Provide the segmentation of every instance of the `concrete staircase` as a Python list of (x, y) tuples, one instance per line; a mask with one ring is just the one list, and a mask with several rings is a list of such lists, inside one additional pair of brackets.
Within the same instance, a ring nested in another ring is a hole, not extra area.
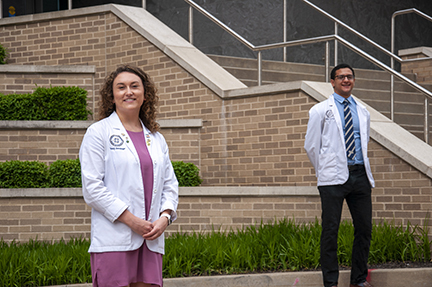
[[(423, 140), (424, 110), (424, 96), (405, 83), (395, 78), (395, 122), (419, 138)], [(356, 74), (356, 83), (353, 94), (386, 116), (390, 118), (390, 75), (386, 72), (379, 70), (357, 69), (354, 66)], [(262, 79), (263, 85), (268, 84), (302, 80), (325, 82), (324, 65), (303, 64), (295, 63), (288, 63), (273, 61), (263, 61), (262, 66)], [(248, 86), (257, 86), (257, 63), (256, 59), (239, 58), (233, 57), (214, 55), (207, 55), (226, 70)], [(415, 75), (410, 74), (412, 75), (404, 75), (415, 81)], [(432, 86), (426, 86), (427, 89), (432, 90)]]

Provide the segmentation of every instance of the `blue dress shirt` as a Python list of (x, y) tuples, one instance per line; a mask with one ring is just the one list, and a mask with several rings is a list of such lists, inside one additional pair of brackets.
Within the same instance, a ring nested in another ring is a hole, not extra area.
[[(355, 144), (356, 156), (354, 161), (349, 159), (348, 160), (348, 165), (360, 164), (364, 164), (361, 145), (360, 133), (360, 129), (358, 116), (357, 109), (357, 105), (354, 99), (350, 96), (347, 100), (348, 100), (353, 122)], [(344, 106), (343, 101), (344, 103), (345, 98), (341, 96), (336, 93), (333, 93), (334, 99), (340, 115), (343, 129), (345, 127), (344, 112)]]

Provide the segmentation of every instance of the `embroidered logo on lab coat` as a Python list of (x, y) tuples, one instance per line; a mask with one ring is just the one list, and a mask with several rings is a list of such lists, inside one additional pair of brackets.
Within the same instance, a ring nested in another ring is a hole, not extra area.
[(124, 141), (119, 135), (112, 135), (110, 138), (110, 144), (115, 147), (119, 147), (119, 146), (123, 145)]
[(329, 120), (334, 118), (334, 115), (332, 110), (327, 110), (325, 114), (326, 120)]

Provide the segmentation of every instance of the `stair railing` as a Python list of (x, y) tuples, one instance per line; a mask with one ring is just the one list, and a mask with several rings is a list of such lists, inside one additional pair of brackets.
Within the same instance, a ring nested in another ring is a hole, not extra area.
[[(420, 16), (431, 22), (432, 22), (432, 17), (414, 8), (409, 9), (400, 10), (393, 13), (391, 21), (391, 53), (394, 53), (395, 29), (395, 20), (396, 16), (402, 15), (404, 14), (415, 13)], [(391, 75), (391, 120), (394, 116), (394, 101), (393, 97), (394, 91), (394, 77), (395, 76)], [(427, 107), (429, 106), (427, 97), (425, 97), (425, 111), (424, 118), (425, 126), (428, 122), (428, 111)], [(428, 58), (424, 57), (422, 58), (410, 59), (406, 60), (402, 60), (403, 62), (423, 60)], [(392, 56), (391, 61), (391, 68), (394, 69), (394, 59)], [(425, 140), (428, 144), (429, 141), (428, 137), (430, 133), (427, 133), (427, 139), (425, 134)]]
[[(394, 52), (394, 37), (395, 33), (394, 28), (395, 27), (394, 22), (395, 17), (399, 15), (411, 13), (415, 13), (432, 22), (432, 18), (426, 14), (414, 8), (403, 10), (397, 11), (392, 15), (391, 26), (391, 51), (389, 51), (352, 28), (331, 15), (312, 3), (307, 0), (301, 0), (305, 3), (309, 5), (316, 10), (333, 21), (335, 25), (335, 35), (339, 34), (338, 33), (338, 25), (343, 27), (350, 32), (354, 34), (363, 40), (372, 45), (379, 50), (390, 56), (391, 65), (391, 69), (394, 69), (394, 59), (401, 63), (409, 61), (423, 60), (428, 58), (420, 58), (416, 59), (404, 60), (396, 55)], [(427, 96), (424, 99), (425, 101), (424, 126), (425, 124), (424, 138), (425, 142), (429, 143), (429, 128), (428, 109), (429, 105), (428, 103), (429, 99)], [(394, 121), (394, 76), (391, 72), (390, 79), (390, 119)], [(337, 66), (337, 50), (337, 42), (335, 39), (334, 48), (334, 65)]]
[[(189, 41), (193, 45), (193, 8), (215, 23), (251, 50), (257, 53), (258, 85), (262, 85), (262, 51), (271, 49), (289, 47), (314, 43), (325, 42), (325, 76), (326, 82), (329, 82), (329, 41), (335, 41), (335, 65), (337, 65), (337, 45), (339, 42), (375, 65), (395, 76), (417, 90), (425, 95), (424, 138), (425, 142), (429, 144), (428, 100), (432, 98), (432, 92), (429, 91), (383, 63), (346, 40), (337, 34), (338, 25), (340, 25), (353, 33), (374, 46), (392, 58), (397, 60), (403, 62), (401, 58), (374, 42), (318, 7), (306, 0), (302, 0), (335, 22), (335, 35), (322, 36), (299, 40), (295, 40), (287, 42), (286, 41), (278, 43), (255, 46), (219, 20), (193, 1), (191, 0), (184, 0), (190, 5), (189, 10)], [(393, 109), (394, 98), (391, 94), (391, 109)], [(391, 120), (393, 120), (393, 111), (392, 116)]]

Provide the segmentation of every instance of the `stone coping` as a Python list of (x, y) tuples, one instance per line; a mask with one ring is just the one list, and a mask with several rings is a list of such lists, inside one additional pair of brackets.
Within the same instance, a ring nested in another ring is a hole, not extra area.
[[(290, 196), (320, 196), (316, 186), (286, 186), (274, 187), (243, 186), (239, 187), (179, 187), (179, 196), (188, 197), (252, 197)], [(0, 198), (50, 198), (57, 197), (61, 198), (82, 197), (82, 188), (32, 188), (24, 189), (18, 188), (16, 189), (0, 189)]]
[[(0, 121), (0, 129), (87, 129), (94, 121)], [(162, 119), (157, 121), (159, 122), (161, 128), (200, 128), (203, 126), (202, 119)]]
[(96, 66), (92, 65), (56, 65), (52, 66), (44, 65), (15, 65), (7, 64), (5, 65), (0, 65), (0, 73), (41, 73), (64, 74), (96, 74)]
[[(322, 275), (321, 271), (292, 271), (288, 272), (279, 272), (255, 274), (240, 274), (228, 275), (206, 276), (180, 277), (176, 278), (165, 278), (163, 281), (165, 287), (211, 287), (215, 286), (236, 287), (270, 287), (274, 286), (285, 287), (293, 286), (316, 287), (322, 286)], [(385, 287), (402, 286), (414, 286), (418, 287), (423, 286), (429, 286), (432, 281), (432, 268), (398, 268), (394, 269), (369, 269), (370, 282), (375, 286)], [(339, 286), (348, 286), (350, 282), (350, 270), (340, 270), (339, 281)], [(78, 284), (58, 285), (50, 287), (91, 287), (92, 283)]]
[[(423, 46), (419, 47), (411, 48), (407, 49), (403, 49), (398, 51), (398, 55), (402, 57), (402, 56), (406, 56), (422, 54), (426, 56), (427, 57), (423, 59), (430, 59), (428, 58), (432, 57), (432, 47), (428, 47)], [(405, 59), (404, 61), (406, 61)]]

